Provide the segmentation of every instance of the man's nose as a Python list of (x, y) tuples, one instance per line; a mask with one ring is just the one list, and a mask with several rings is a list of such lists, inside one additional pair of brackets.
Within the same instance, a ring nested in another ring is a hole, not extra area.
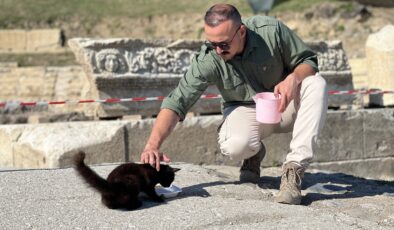
[(217, 53), (218, 54), (222, 54), (224, 50), (222, 49), (218, 46), (217, 45), (215, 49)]

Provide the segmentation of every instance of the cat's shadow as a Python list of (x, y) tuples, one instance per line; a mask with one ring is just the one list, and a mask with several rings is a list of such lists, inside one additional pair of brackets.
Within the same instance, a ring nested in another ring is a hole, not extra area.
[(240, 184), (240, 182), (236, 181), (213, 181), (215, 182), (210, 182), (197, 184), (185, 187), (182, 188), (182, 192), (179, 193), (176, 197), (165, 199), (165, 202), (161, 203), (155, 202), (152, 201), (148, 198), (144, 196), (140, 197), (143, 203), (142, 208), (141, 206), (138, 210), (155, 207), (156, 206), (165, 204), (174, 200), (187, 198), (190, 197), (209, 197), (212, 195), (211, 194), (203, 188), (223, 185), (230, 184)]

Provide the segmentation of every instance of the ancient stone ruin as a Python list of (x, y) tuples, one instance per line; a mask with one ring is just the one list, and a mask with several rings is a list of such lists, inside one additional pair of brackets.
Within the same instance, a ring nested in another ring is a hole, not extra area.
[[(74, 38), (69, 41), (69, 45), (75, 54), (77, 59), (83, 66), (89, 82), (90, 90), (86, 96), (96, 99), (144, 97), (155, 97), (166, 96), (176, 85), (189, 66), (192, 58), (200, 48), (202, 41), (186, 41), (180, 40), (176, 41), (160, 40), (153, 41), (136, 39), (96, 39)], [(309, 46), (318, 53), (319, 67), (323, 76), (328, 82), (329, 90), (348, 90), (353, 89), (352, 76), (347, 58), (340, 41), (332, 41), (328, 42), (320, 41), (318, 42), (308, 42)], [(142, 102), (123, 102), (114, 104), (104, 103), (87, 107), (86, 114), (102, 117), (117, 117), (136, 114), (150, 116), (157, 114), (161, 103), (160, 101), (144, 101)], [(191, 111), (199, 114), (203, 113), (207, 114), (220, 113), (220, 99), (211, 99), (198, 101)], [(354, 96), (341, 95), (330, 97), (329, 106), (335, 107), (350, 106), (354, 100)], [(204, 94), (220, 94), (215, 87), (209, 87)]]

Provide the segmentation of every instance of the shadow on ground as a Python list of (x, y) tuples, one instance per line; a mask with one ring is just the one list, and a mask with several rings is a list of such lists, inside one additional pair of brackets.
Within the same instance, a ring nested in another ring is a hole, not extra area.
[[(305, 173), (302, 187), (304, 196), (303, 198), (302, 205), (309, 205), (317, 201), (333, 199), (348, 199), (369, 196), (381, 195), (386, 194), (384, 195), (394, 196), (394, 181), (385, 181), (361, 178), (346, 174), (340, 173)], [(230, 184), (242, 184), (237, 181), (215, 181), (213, 182), (204, 183), (188, 186), (183, 188), (183, 192), (177, 197), (173, 199), (180, 199), (193, 196), (204, 197), (212, 196), (204, 189), (208, 187), (225, 185)], [(280, 177), (263, 176), (260, 180), (258, 187), (262, 189), (271, 189), (278, 190), (280, 185)]]
[[(394, 196), (394, 181), (385, 181), (369, 179), (366, 179), (342, 173), (305, 173), (302, 188), (304, 196), (302, 202), (303, 205), (309, 205), (316, 201), (334, 199), (347, 199), (354, 198), (387, 194), (393, 196)], [(263, 189), (279, 189), (281, 177), (261, 177), (261, 183), (258, 185)]]

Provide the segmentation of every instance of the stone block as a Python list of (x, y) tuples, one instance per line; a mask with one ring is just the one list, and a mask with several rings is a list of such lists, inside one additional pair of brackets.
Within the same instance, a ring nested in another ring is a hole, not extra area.
[(12, 53), (51, 52), (55, 52), (62, 51), (62, 33), (60, 29), (39, 29), (37, 30), (0, 30), (0, 52), (7, 53), (13, 52)]
[(140, 161), (140, 155), (142, 152), (145, 146), (151, 131), (154, 123), (154, 119), (144, 119), (146, 120), (129, 121), (129, 122), (126, 127), (126, 136), (125, 138), (126, 142), (126, 146), (129, 154), (127, 156), (129, 160), (134, 162), (136, 161)]
[(12, 52), (16, 52), (25, 51), (27, 47), (26, 48), (27, 42), (26, 31), (24, 30), (0, 30), (0, 52), (6, 52), (4, 53)]
[[(0, 126), (0, 141), (12, 147), (1, 151), (5, 151), (4, 155), (8, 156), (12, 155), (13, 161), (13, 167), (20, 168), (46, 168), (69, 167), (71, 164), (71, 157), (79, 150), (84, 150), (87, 154), (87, 163), (92, 164), (107, 162), (121, 162), (125, 161), (125, 145), (124, 136), (125, 124), (121, 122), (75, 122), (73, 123), (59, 123), (32, 125), (6, 125)], [(9, 133), (13, 134), (10, 139)]]
[(165, 151), (172, 155), (175, 161), (190, 162), (197, 164), (235, 165), (239, 163), (231, 161), (228, 157), (223, 156), (220, 152), (217, 140), (218, 137), (217, 130), (222, 121), (222, 116), (220, 115), (214, 116), (192, 117), (180, 123), (175, 127), (173, 135), (169, 137), (167, 142), (163, 146), (163, 151)]
[(33, 30), (27, 31), (26, 36), (27, 37), (26, 52), (48, 52), (60, 50), (62, 48), (61, 41), (62, 43), (61, 33), (62, 33), (60, 29), (36, 29), (38, 30)]
[[(75, 38), (69, 40), (69, 44), (77, 59), (83, 66), (90, 85), (89, 94), (95, 99), (166, 96), (177, 85), (180, 78), (190, 65), (191, 59), (201, 46), (202, 41), (178, 41), (127, 39), (97, 39)], [(318, 53), (319, 65), (322, 76), (327, 80), (330, 90), (348, 90), (353, 89), (351, 70), (341, 43), (337, 41), (331, 42), (311, 42), (307, 44)], [(148, 116), (157, 115), (161, 101), (142, 101), (144, 102), (108, 104), (97, 105), (94, 109), (86, 112), (99, 117), (115, 117), (139, 114)], [(220, 100), (215, 98), (210, 100), (200, 100), (189, 111), (202, 114), (220, 113)], [(351, 95), (336, 95), (329, 98), (329, 105), (335, 107), (350, 106), (355, 98)], [(204, 94), (219, 94), (217, 88), (212, 85)]]
[[(366, 57), (368, 65), (368, 85), (370, 89), (390, 90), (394, 90), (394, 25), (387, 25), (380, 30), (376, 33), (369, 35), (366, 44)], [(394, 94), (381, 94), (379, 95), (371, 95), (369, 99), (370, 104), (382, 106), (390, 106), (394, 105)]]
[[(0, 84), (3, 88), (0, 92), (0, 101), (11, 101), (15, 100), (20, 101), (63, 101), (67, 100), (74, 101), (78, 101), (81, 99), (90, 99), (86, 94), (88, 83), (85, 74), (80, 66), (70, 66), (66, 67), (30, 67), (8, 68), (9, 67), (0, 68)], [(73, 103), (68, 103), (65, 105), (53, 105), (49, 107), (46, 107), (45, 111), (49, 111), (53, 113), (62, 113), (79, 111), (83, 111), (86, 105)], [(29, 107), (29, 111), (34, 109), (33, 107)]]
[(0, 69), (1, 67), (0, 73), (1, 73), (3, 69), (12, 68), (16, 68), (18, 67), (18, 63), (16, 62), (0, 62)]
[(318, 138), (317, 149), (313, 161), (318, 162), (324, 162), (345, 160), (360, 159), (364, 159), (364, 112), (361, 110), (352, 110), (348, 111), (330, 111), (327, 115), (327, 120)]
[[(318, 57), (319, 70), (321, 74), (327, 82), (327, 86), (328, 90), (350, 90), (354, 89), (351, 69), (345, 52), (342, 46), (342, 42), (337, 40), (335, 41), (330, 41), (326, 42), (318, 41), (312, 41), (307, 43), (309, 47), (317, 53)], [(355, 99), (355, 95), (348, 95), (330, 95), (328, 99), (328, 107), (351, 107)]]
[(343, 161), (319, 163), (312, 163), (309, 168), (312, 169), (325, 170), (334, 172), (338, 172), (365, 178), (377, 179), (381, 180), (392, 181), (394, 180), (394, 157), (389, 157), (385, 158), (378, 158), (364, 159), (348, 161)]
[(290, 133), (282, 133), (280, 134), (274, 134), (263, 140), (263, 142), (266, 148), (266, 155), (262, 163), (262, 166), (265, 167), (280, 166), (285, 160), (286, 156), (289, 151), (289, 144), (293, 135)]
[[(228, 164), (233, 165), (239, 162), (232, 162), (226, 157), (222, 156), (218, 148), (217, 139), (217, 129), (222, 120), (222, 115), (217, 116), (207, 116), (186, 118), (183, 122), (179, 122), (172, 133), (164, 143), (161, 149), (162, 151), (170, 156), (172, 161), (188, 162), (198, 164)], [(128, 143), (131, 161), (140, 161), (140, 156), (145, 146), (148, 137), (152, 128), (154, 121), (152, 118), (147, 120), (135, 121), (130, 122), (128, 129)]]
[(14, 144), (19, 138), (21, 133), (23, 132), (24, 126), (18, 125), (4, 125), (0, 126), (0, 141), (1, 145), (0, 152), (0, 168), (3, 167), (14, 167), (14, 159), (13, 152)]
[(394, 109), (384, 109), (386, 110), (378, 109), (372, 110), (366, 110), (364, 114), (364, 123), (363, 127), (364, 139), (364, 158), (387, 157), (394, 155)]

